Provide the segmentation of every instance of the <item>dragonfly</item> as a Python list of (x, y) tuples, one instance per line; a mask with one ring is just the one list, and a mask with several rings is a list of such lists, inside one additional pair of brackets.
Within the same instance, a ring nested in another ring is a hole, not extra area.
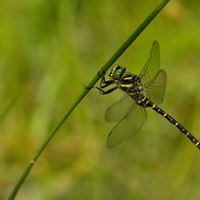
[[(110, 79), (106, 81), (105, 77), (106, 73), (104, 72), (101, 77), (100, 87), (94, 86), (93, 88), (97, 90), (100, 94), (105, 95), (110, 93), (118, 89), (122, 90), (125, 94), (116, 102), (107, 109), (105, 113), (105, 118), (107, 122), (117, 122), (117, 123), (109, 134), (107, 138), (107, 147), (114, 147), (131, 138), (140, 131), (147, 118), (146, 108), (150, 108), (165, 118), (176, 127), (184, 134), (189, 138), (192, 143), (200, 150), (200, 142), (182, 125), (158, 106), (163, 100), (165, 92), (167, 76), (165, 71), (160, 68), (160, 53), (158, 41), (154, 41), (151, 49), (150, 56), (146, 63), (142, 69), (139, 76), (126, 71), (125, 67), (118, 65), (114, 65), (108, 75)], [(105, 90), (106, 87), (113, 85), (115, 86), (109, 89)]]

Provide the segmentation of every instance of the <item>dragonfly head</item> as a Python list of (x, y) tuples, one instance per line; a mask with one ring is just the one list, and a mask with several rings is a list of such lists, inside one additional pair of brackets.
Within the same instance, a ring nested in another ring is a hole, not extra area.
[(122, 66), (116, 65), (114, 65), (109, 74), (109, 77), (112, 79), (117, 80), (123, 75), (126, 70), (126, 68)]

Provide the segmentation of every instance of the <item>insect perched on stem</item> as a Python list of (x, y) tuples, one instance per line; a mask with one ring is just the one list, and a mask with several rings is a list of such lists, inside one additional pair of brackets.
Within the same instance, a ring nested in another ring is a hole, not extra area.
[[(165, 91), (166, 83), (166, 72), (160, 69), (160, 61), (159, 44), (155, 41), (152, 46), (150, 57), (141, 71), (140, 75), (138, 76), (126, 71), (126, 68), (118, 65), (113, 66), (113, 67), (109, 74), (110, 80), (105, 80), (105, 73), (101, 76), (100, 87), (93, 86), (99, 93), (104, 95), (112, 92), (117, 89), (122, 90), (125, 94), (116, 102), (112, 105), (106, 110), (105, 117), (106, 121), (111, 122), (118, 122), (114, 127), (110, 133), (107, 139), (107, 146), (112, 147), (116, 146), (125, 141), (129, 139), (139, 132), (146, 120), (147, 116), (146, 108), (151, 108), (159, 114), (166, 118), (169, 122), (175, 125), (181, 132), (187, 136), (196, 147), (200, 149), (200, 142), (183, 126), (179, 123), (172, 117), (156, 105), (162, 103)], [(114, 87), (105, 91), (103, 89), (113, 84)]]

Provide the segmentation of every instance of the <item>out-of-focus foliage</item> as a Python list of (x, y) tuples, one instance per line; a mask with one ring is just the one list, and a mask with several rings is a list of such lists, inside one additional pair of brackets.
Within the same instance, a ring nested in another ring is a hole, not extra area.
[[(160, 1), (156, 0), (126, 1), (94, 1), (86, 0), (80, 1), (58, 0), (50, 1), (40, 0), (18, 1), (11, 0), (0, 2), (0, 144), (0, 199), (6, 199), (16, 183), (30, 160), (65, 111), (77, 97), (83, 88), (124, 41), (138, 26), (155, 7)], [(60, 129), (38, 160), (17, 196), (19, 200), (28, 199), (32, 200), (45, 199), (132, 199), (153, 200), (160, 199), (167, 200), (172, 199), (181, 200), (190, 199), (194, 200), (199, 199), (200, 169), (199, 151), (184, 135), (162, 117), (150, 110), (148, 120), (140, 133), (127, 142), (113, 149), (107, 149), (105, 145), (106, 138), (113, 125), (105, 122), (104, 117), (104, 110), (121, 96), (121, 92), (116, 92), (107, 96), (100, 96), (96, 91), (92, 90), (76, 109)], [(150, 49), (153, 41), (157, 40), (160, 44), (161, 56), (161, 67), (168, 73), (168, 81), (165, 100), (161, 107), (191, 131), (196, 137), (200, 138), (199, 128), (200, 114), (200, 96), (199, 92), (200, 78), (200, 40), (199, 1), (172, 0), (166, 7), (116, 63), (126, 66), (132, 72), (138, 74), (149, 56)]]

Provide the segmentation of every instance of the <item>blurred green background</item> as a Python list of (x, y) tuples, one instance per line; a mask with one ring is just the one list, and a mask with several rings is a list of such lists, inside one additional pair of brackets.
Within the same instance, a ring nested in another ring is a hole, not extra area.
[[(159, 0), (123, 1), (92, 1), (88, 0), (76, 1), (63, 0), (57, 1), (38, 0), (20, 1), (9, 0), (0, 2), (0, 124), (0, 199), (6, 199), (31, 159), (57, 122), (83, 89), (84, 84), (87, 84), (124, 41), (140, 24), (159, 3)], [(114, 124), (108, 124), (104, 119), (104, 113), (107, 107), (119, 98), (123, 94), (119, 91), (103, 97), (92, 89), (60, 129), (39, 158), (16, 198), (21, 200), (28, 199), (32, 200), (45, 199), (107, 199), (172, 200), (199, 199), (200, 191), (200, 154), (198, 149), (177, 129), (166, 120), (155, 112), (148, 110), (148, 119), (141, 132), (132, 139), (113, 149), (107, 149), (106, 144), (106, 138)], [(148, 58), (153, 41), (157, 40), (160, 44), (161, 58), (161, 67), (167, 72), (168, 78), (165, 99), (160, 107), (170, 114), (200, 139), (199, 123), (200, 119), (200, 94), (199, 90), (200, 80), (200, 2), (195, 0), (172, 0), (116, 63), (127, 67), (131, 72), (138, 74)]]

